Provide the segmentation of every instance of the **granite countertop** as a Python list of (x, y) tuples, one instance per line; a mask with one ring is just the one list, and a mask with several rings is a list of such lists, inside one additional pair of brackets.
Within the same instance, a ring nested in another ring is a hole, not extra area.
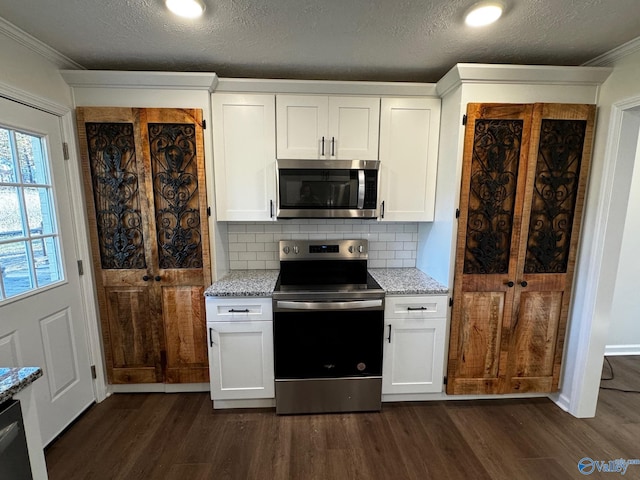
[(0, 368), (0, 404), (8, 400), (28, 386), (35, 380), (43, 375), (42, 369), (38, 367), (23, 367), (21, 368)]
[[(212, 296), (223, 297), (227, 296), (244, 297), (270, 297), (273, 291), (279, 275), (279, 270), (233, 270), (218, 281), (214, 282), (205, 292), (205, 296)], [(383, 269), (369, 269), (370, 273), (385, 291), (387, 295), (410, 295), (433, 294), (449, 294), (449, 289), (426, 274), (415, 268), (385, 268)]]
[(205, 296), (269, 297), (271, 296), (278, 278), (279, 270), (233, 270), (221, 279), (213, 283), (205, 292)]
[(369, 269), (369, 272), (385, 291), (386, 295), (411, 295), (434, 294), (447, 294), (449, 289), (418, 269), (414, 268), (384, 268), (382, 269)]

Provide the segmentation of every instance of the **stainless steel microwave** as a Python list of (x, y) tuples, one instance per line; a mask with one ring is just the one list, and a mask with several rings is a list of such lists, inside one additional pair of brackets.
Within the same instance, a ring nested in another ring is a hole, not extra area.
[(277, 160), (278, 203), (277, 218), (377, 218), (377, 198), (379, 170), (379, 161), (361, 160)]

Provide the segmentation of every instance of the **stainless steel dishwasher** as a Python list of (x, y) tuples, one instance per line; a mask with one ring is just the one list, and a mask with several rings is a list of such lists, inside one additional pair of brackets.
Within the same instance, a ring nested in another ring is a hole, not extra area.
[(19, 401), (15, 400), (10, 400), (0, 405), (0, 479), (23, 480), (33, 480), (28, 451), (21, 409)]

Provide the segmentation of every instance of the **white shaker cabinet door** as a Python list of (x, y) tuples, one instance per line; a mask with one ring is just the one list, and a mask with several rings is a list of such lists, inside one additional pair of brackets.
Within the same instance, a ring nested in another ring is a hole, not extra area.
[(218, 221), (268, 221), (275, 220), (276, 185), (275, 178), (275, 95), (229, 94), (213, 93), (212, 98), (216, 211)]
[(236, 322), (212, 322), (207, 324), (209, 348), (209, 361), (211, 384), (211, 396), (213, 400), (267, 399), (275, 397), (273, 342), (272, 321)]
[(329, 97), (329, 126), (327, 144), (328, 153), (330, 158), (349, 160), (378, 160), (379, 123), (380, 111), (380, 99), (372, 97)]
[(276, 111), (277, 121), (277, 159), (329, 159), (328, 130), (328, 97), (322, 96), (278, 95)]
[(414, 319), (385, 319), (385, 328), (382, 394), (412, 394), (441, 392), (443, 387), (444, 340), (445, 318), (416, 318)]
[(380, 220), (409, 222), (420, 221), (433, 221), (434, 215), (440, 117), (440, 99), (428, 98), (383, 98), (381, 103), (380, 128)]

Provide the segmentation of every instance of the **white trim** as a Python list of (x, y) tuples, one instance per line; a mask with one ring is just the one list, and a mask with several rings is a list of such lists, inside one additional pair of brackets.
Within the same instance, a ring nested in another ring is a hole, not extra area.
[(248, 408), (270, 408), (275, 407), (275, 399), (247, 399), (243, 400), (213, 400), (213, 409), (225, 409)]
[(220, 78), (215, 89), (216, 92), (290, 94), (354, 95), (391, 96), (428, 96), (437, 97), (436, 83), (386, 82), (327, 81), (313, 80), (254, 79), (234, 78)]
[(562, 394), (553, 394), (548, 397), (552, 400), (552, 401), (564, 411), (570, 413), (569, 410), (570, 404), (570, 400), (566, 395)]
[(70, 111), (69, 107), (63, 105), (32, 94), (8, 84), (0, 81), (0, 96), (16, 102), (54, 115), (60, 117), (66, 114)]
[(634, 355), (640, 355), (640, 345), (607, 345), (605, 348), (605, 356), (611, 356)]
[(512, 394), (501, 394), (479, 395), (449, 395), (444, 392), (437, 393), (407, 394), (382, 394), (382, 402), (401, 402), (424, 401), (447, 401), (470, 400), (491, 400), (514, 399), (547, 398), (550, 395), (546, 393)]
[(640, 50), (640, 37), (636, 38), (623, 44), (588, 61), (583, 64), (585, 66), (609, 66), (614, 64), (621, 59)]
[(154, 383), (147, 383), (145, 384), (116, 384), (110, 385), (112, 393), (171, 393), (194, 392), (206, 392), (210, 391), (210, 383), (194, 383), (176, 384)]
[(437, 82), (437, 93), (442, 97), (448, 94), (451, 90), (464, 83), (502, 84), (566, 85), (601, 85), (608, 77), (613, 69), (606, 67), (554, 66), (520, 65), (476, 64), (458, 63)]
[(61, 70), (60, 74), (69, 86), (77, 88), (97, 87), (110, 88), (129, 88), (152, 89), (162, 88), (186, 90), (207, 90), (213, 93), (219, 80), (215, 73), (193, 72), (118, 71), (90, 70)]
[(99, 329), (99, 320), (95, 289), (95, 279), (92, 264), (92, 258), (85, 214), (83, 189), (82, 182), (83, 176), (80, 166), (78, 150), (76, 144), (77, 137), (73, 112), (69, 112), (61, 117), (61, 126), (64, 140), (68, 145), (69, 159), (66, 163), (69, 181), (69, 194), (71, 198), (77, 259), (82, 260), (85, 267), (84, 275), (79, 277), (81, 287), (86, 331), (85, 331), (91, 364), (95, 366), (97, 378), (93, 380), (95, 398), (97, 402), (101, 402), (108, 396), (107, 387), (107, 381), (102, 351), (101, 335)]
[(9, 22), (0, 16), (0, 33), (10, 38), (51, 62), (59, 68), (76, 69), (83, 69), (86, 68), (29, 34)]

